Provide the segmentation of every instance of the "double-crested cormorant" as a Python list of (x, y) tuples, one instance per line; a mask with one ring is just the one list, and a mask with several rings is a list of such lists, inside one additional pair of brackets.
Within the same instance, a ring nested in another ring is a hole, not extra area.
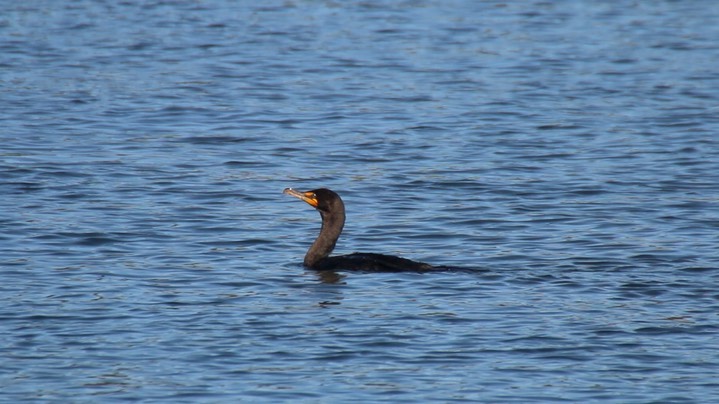
[(416, 272), (429, 271), (441, 268), (424, 263), (389, 255), (370, 253), (355, 253), (339, 256), (330, 256), (341, 233), (345, 222), (345, 210), (343, 201), (338, 194), (328, 189), (317, 189), (305, 192), (300, 192), (287, 187), (283, 193), (299, 198), (318, 210), (322, 219), (322, 226), (319, 235), (307, 252), (304, 258), (304, 265), (309, 268), (317, 270), (358, 270), (388, 272), (412, 271)]

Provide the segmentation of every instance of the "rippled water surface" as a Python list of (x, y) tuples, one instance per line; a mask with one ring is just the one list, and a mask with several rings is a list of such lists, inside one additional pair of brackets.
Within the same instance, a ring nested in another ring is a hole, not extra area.
[[(0, 4), (0, 273), (0, 401), (103, 402), (107, 401), (190, 402), (416, 402), (421, 401), (538, 402), (710, 402), (719, 400), (719, 69), (719, 5), (706, 1), (668, 2), (289, 1), (63, 2), (33, 0)], [(302, 257), (319, 228), (319, 215), (304, 203), (281, 194), (284, 188), (330, 187), (344, 196), (349, 218), (336, 252), (384, 252), (460, 269), (445, 273), (317, 273), (302, 268)]]

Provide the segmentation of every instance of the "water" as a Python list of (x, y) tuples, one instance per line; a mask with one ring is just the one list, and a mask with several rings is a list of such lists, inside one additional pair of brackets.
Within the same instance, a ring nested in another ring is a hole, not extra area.
[[(0, 9), (0, 194), (0, 300), (0, 400), (66, 402), (144, 401), (153, 402), (412, 402), (423, 401), (538, 402), (709, 402), (719, 400), (719, 291), (719, 72), (719, 7), (712, 2), (515, 2), (434, 1), (412, 2), (216, 2), (4, 2)], [(303, 254), (319, 228), (319, 215), (303, 203), (281, 194), (285, 186), (308, 190), (322, 185), (339, 191), (347, 204), (348, 222), (336, 252), (381, 252), (472, 270), (433, 274), (314, 273), (301, 268)]]

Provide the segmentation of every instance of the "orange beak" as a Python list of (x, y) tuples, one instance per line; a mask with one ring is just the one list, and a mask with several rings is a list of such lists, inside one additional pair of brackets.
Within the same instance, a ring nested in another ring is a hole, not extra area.
[(285, 188), (283, 193), (297, 198), (307, 203), (313, 207), (317, 209), (319, 202), (316, 197), (316, 195), (312, 192), (303, 192), (297, 191), (291, 188)]

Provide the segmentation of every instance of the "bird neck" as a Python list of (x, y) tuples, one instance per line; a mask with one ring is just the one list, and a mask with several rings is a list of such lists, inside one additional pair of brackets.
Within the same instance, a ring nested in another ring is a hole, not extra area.
[(322, 226), (319, 235), (308, 251), (304, 259), (304, 265), (308, 267), (312, 267), (320, 261), (328, 256), (332, 252), (341, 233), (345, 222), (345, 213), (343, 208), (333, 212), (326, 212), (320, 211), (322, 219)]

